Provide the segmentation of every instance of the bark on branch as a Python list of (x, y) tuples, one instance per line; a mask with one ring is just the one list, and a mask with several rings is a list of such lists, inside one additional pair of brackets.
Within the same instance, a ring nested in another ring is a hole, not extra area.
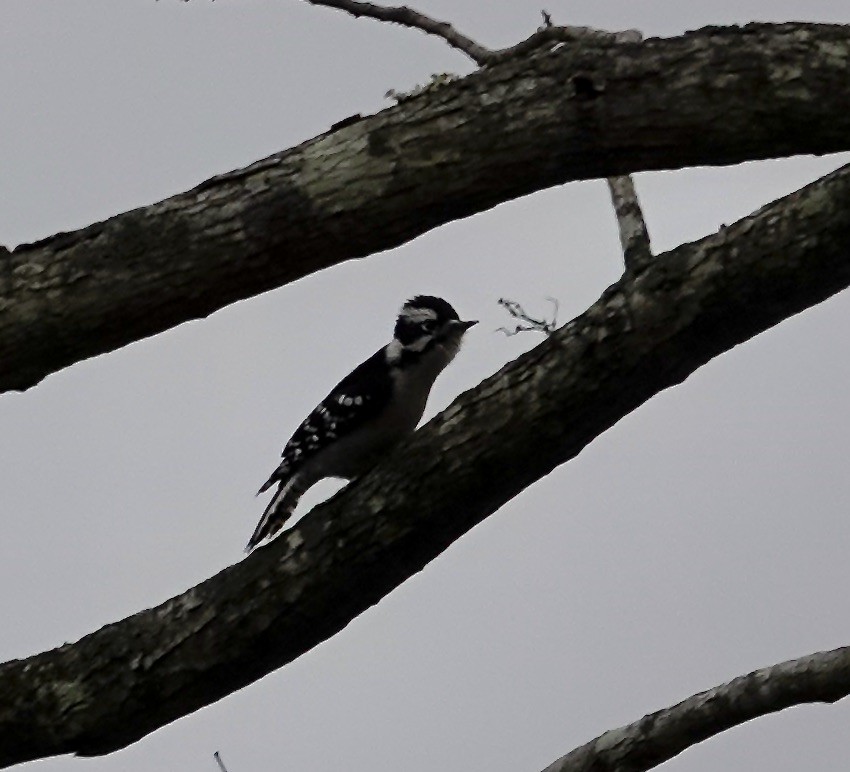
[(821, 652), (761, 669), (691, 697), (676, 705), (650, 714), (627, 726), (606, 732), (594, 740), (575, 749), (546, 768), (543, 772), (616, 772), (622, 770), (641, 772), (659, 765), (699, 742), (752, 719), (799, 704), (819, 702), (832, 703), (850, 694), (850, 646), (830, 651)]
[(652, 258), (650, 241), (646, 224), (631, 175), (612, 177), (607, 180), (617, 220), (620, 239), (626, 270), (636, 272), (642, 269)]
[(77, 231), (0, 253), (0, 391), (27, 388), (62, 367), (153, 334), (339, 262), (394, 247), (444, 223), (539, 189), (578, 179), (609, 177), (640, 170), (738, 162), (797, 153), (824, 153), (850, 149), (850, 112), (846, 108), (847, 73), (850, 68), (850, 27), (788, 24), (706, 29), (675, 38), (627, 44), (580, 42), (513, 58), (239, 170), (207, 181), (196, 189)]
[(681, 381), (716, 355), (850, 285), (850, 167), (846, 167), (710, 237), (659, 255), (640, 274), (625, 273), (589, 310), (456, 401), (374, 471), (307, 515), (296, 528), (186, 593), (58, 649), (0, 666), (0, 766), (60, 753), (101, 754), (123, 747), (157, 728), (214, 701), (280, 667), (332, 635), (414, 573), (521, 490), (580, 452), (590, 441), (656, 393)]

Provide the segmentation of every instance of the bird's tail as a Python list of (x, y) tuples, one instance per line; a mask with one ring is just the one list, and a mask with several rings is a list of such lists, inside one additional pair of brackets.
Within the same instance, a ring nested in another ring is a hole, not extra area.
[(279, 465), (271, 475), (265, 483), (261, 486), (256, 495), (259, 496), (271, 487), (275, 483), (281, 481), (281, 468)]
[(282, 483), (272, 498), (265, 510), (245, 549), (246, 553), (251, 552), (260, 542), (275, 535), (283, 526), (297, 506), (298, 501), (306, 488), (301, 482), (296, 474), (285, 483)]

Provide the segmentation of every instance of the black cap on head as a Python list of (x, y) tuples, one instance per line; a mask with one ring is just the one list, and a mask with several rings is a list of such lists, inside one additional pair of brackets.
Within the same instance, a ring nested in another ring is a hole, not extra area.
[(402, 312), (406, 309), (416, 309), (431, 310), (435, 312), (437, 320), (443, 322), (449, 320), (459, 320), (459, 316), (453, 307), (448, 302), (441, 298), (435, 296), (423, 295), (417, 295), (406, 302), (403, 307)]

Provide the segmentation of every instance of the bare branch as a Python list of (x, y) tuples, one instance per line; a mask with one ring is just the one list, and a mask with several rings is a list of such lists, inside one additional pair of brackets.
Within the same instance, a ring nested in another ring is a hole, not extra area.
[(449, 23), (436, 20), (407, 6), (387, 7), (357, 0), (305, 0), (310, 4), (343, 10), (355, 17), (366, 17), (389, 22), (416, 29), (441, 38), (451, 46), (463, 52), (480, 65), (487, 63), (488, 58), (492, 55), (491, 51), (458, 31)]
[(649, 236), (631, 175), (606, 178), (609, 188), (617, 219), (626, 270), (635, 272), (643, 268), (651, 260), (652, 255)]
[(222, 760), (218, 751), (214, 752), (214, 757), (218, 765), (221, 772), (228, 772)]
[(436, 20), (407, 6), (386, 7), (358, 0), (305, 0), (310, 4), (342, 10), (356, 17), (366, 17), (414, 28), (443, 39), (451, 46), (463, 52), (480, 66), (490, 65), (523, 55), (548, 43), (568, 42), (621, 43), (639, 42), (643, 35), (637, 30), (610, 32), (587, 27), (568, 27), (552, 26), (550, 14), (542, 10), (544, 25), (527, 39), (514, 46), (499, 50), (489, 49), (459, 32), (449, 23)]
[(551, 320), (542, 320), (531, 317), (518, 302), (503, 298), (499, 298), (497, 302), (505, 308), (512, 317), (520, 321), (513, 331), (501, 326), (497, 331), (503, 331), (508, 337), (526, 331), (538, 331), (549, 335), (556, 329), (559, 306), (557, 299), (547, 296), (548, 301), (553, 304), (553, 316)]
[(650, 769), (672, 758), (693, 745), (728, 729), (755, 718), (803, 703), (832, 703), (850, 694), (850, 646), (829, 651), (821, 652), (761, 669), (691, 697), (676, 705), (650, 714), (627, 726), (606, 732), (585, 745), (575, 749), (546, 768), (543, 772), (573, 772), (627, 770), (638, 772)]

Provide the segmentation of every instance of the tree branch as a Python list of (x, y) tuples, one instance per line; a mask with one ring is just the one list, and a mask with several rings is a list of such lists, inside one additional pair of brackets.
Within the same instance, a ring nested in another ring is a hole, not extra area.
[[(608, 42), (642, 42), (643, 34), (634, 29), (623, 33), (609, 33), (588, 28), (553, 27), (550, 13), (541, 10), (544, 25), (530, 38), (513, 47), (496, 52), (483, 46), (459, 32), (449, 23), (436, 20), (408, 6), (387, 7), (357, 0), (307, 0), (310, 4), (343, 10), (356, 18), (363, 17), (400, 24), (441, 38), (451, 46), (465, 53), (479, 65), (491, 64), (532, 50), (548, 42), (560, 41), (594, 40)], [(631, 176), (608, 177), (608, 183), (618, 223), (626, 269), (636, 270), (651, 257), (651, 253), (648, 234)], [(531, 327), (517, 327), (515, 332), (537, 329), (547, 330), (543, 322), (528, 320), (533, 323)], [(395, 95), (394, 90), (389, 90), (387, 95)], [(508, 328), (500, 328), (510, 335)]]
[[(597, 436), (659, 391), (680, 382), (711, 358), (850, 285), (850, 165), (708, 238), (659, 255), (639, 274), (625, 273), (587, 312), (547, 337), (545, 341), (457, 400), (377, 468), (307, 515), (294, 528), (246, 559), (166, 603), (99, 630), (72, 644), (0, 667), (0, 767), (63, 752), (93, 755), (110, 752), (267, 674), (330, 637), (527, 486), (577, 454)], [(350, 576), (358, 576), (357, 593), (351, 591)]]
[(640, 43), (642, 39), (642, 32), (633, 29), (613, 32), (588, 27), (570, 26), (543, 26), (525, 40), (515, 45), (504, 49), (494, 50), (490, 52), (483, 64), (490, 66), (528, 55), (536, 50), (550, 44), (566, 43), (583, 45), (584, 43), (601, 45)]
[(843, 647), (832, 651), (821, 652), (761, 669), (691, 697), (676, 705), (650, 714), (627, 726), (606, 732), (592, 741), (575, 749), (547, 767), (543, 772), (614, 772), (618, 770), (641, 772), (659, 765), (699, 742), (752, 719), (796, 705), (817, 702), (832, 703), (850, 694), (850, 647)]
[(619, 235), (624, 257), (625, 270), (636, 272), (640, 270), (652, 259), (652, 255), (649, 237), (643, 214), (631, 175), (608, 177), (607, 182), (618, 223)]
[(675, 38), (625, 45), (583, 43), (504, 62), (239, 170), (212, 179), (190, 191), (85, 228), (0, 254), (0, 391), (29, 388), (48, 374), (77, 361), (113, 349), (343, 261), (397, 246), (435, 227), (530, 192), (573, 180), (614, 176), (638, 170), (736, 162), (799, 153), (822, 153), (850, 149), (850, 112), (846, 108), (847, 71), (850, 66), (850, 27), (789, 24), (703, 30)]
[(342, 10), (357, 18), (366, 17), (389, 22), (416, 29), (441, 38), (451, 46), (463, 52), (479, 65), (484, 64), (492, 54), (490, 50), (459, 32), (449, 23), (436, 20), (407, 6), (391, 7), (380, 6), (373, 3), (354, 0), (307, 0), (309, 4)]
[(450, 23), (436, 20), (407, 6), (389, 7), (358, 0), (306, 0), (309, 4), (342, 10), (357, 18), (366, 17), (410, 27), (438, 37), (465, 54), (480, 66), (493, 65), (528, 53), (548, 43), (566, 42), (617, 43), (633, 43), (642, 40), (642, 34), (636, 30), (612, 32), (586, 27), (572, 27), (552, 26), (550, 14), (543, 12), (544, 25), (528, 38), (516, 45), (500, 50), (489, 49), (456, 30)]

